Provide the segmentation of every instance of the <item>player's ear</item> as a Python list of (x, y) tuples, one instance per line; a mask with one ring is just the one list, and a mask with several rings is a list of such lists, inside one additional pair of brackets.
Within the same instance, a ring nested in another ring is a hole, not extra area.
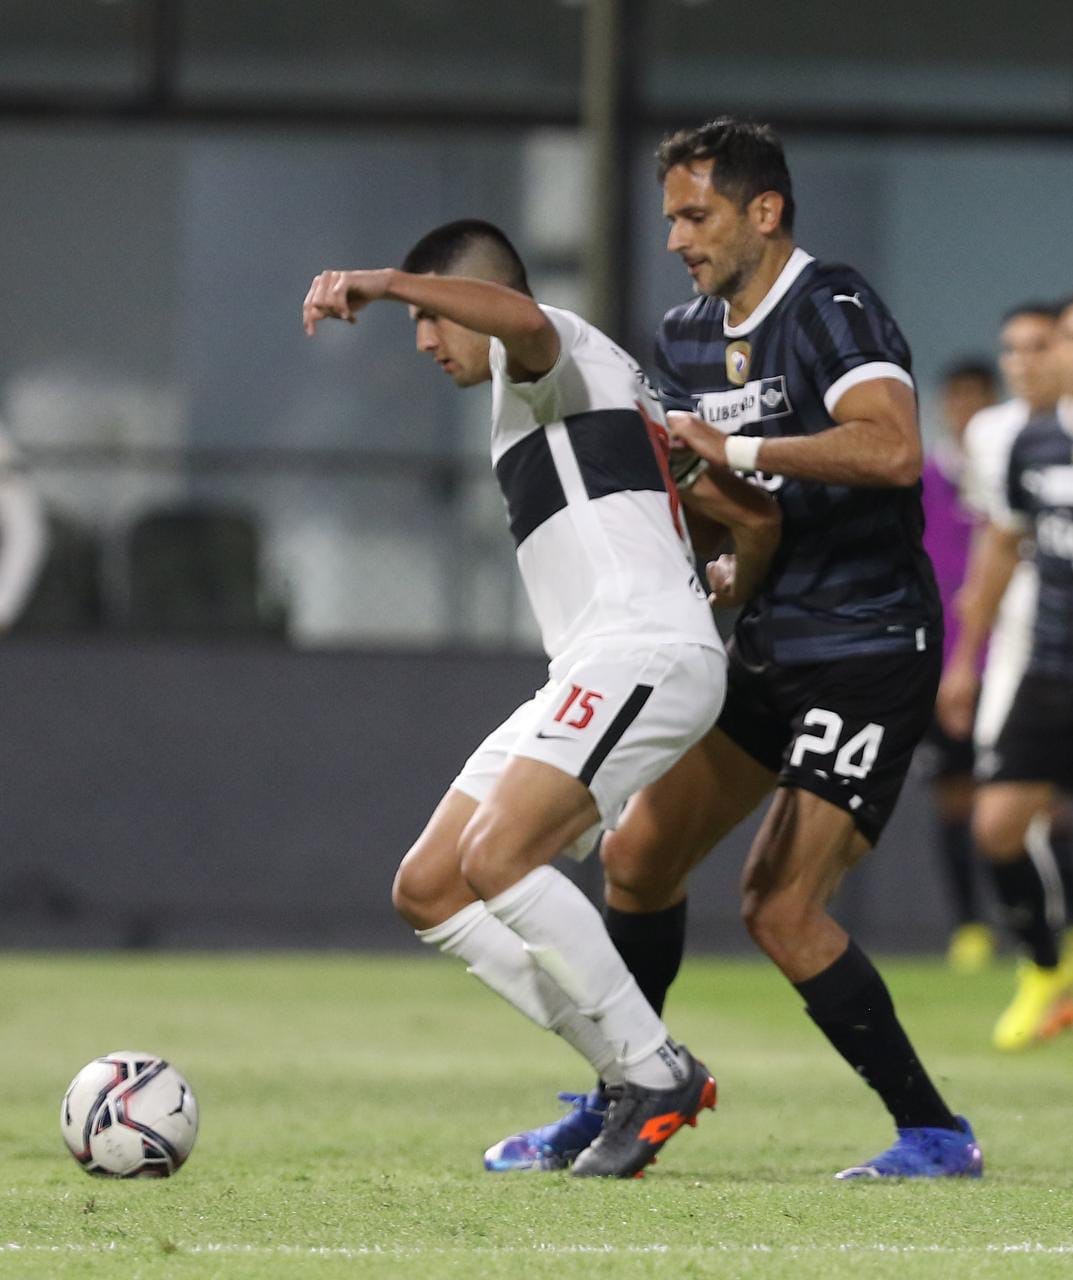
[(776, 191), (766, 191), (760, 193), (751, 200), (747, 209), (748, 215), (756, 230), (765, 235), (777, 234), (781, 224), (784, 205), (784, 197)]

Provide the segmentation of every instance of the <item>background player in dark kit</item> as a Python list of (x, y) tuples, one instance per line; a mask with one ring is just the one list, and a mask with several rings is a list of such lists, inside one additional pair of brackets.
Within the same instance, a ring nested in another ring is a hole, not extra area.
[[(961, 359), (943, 370), (938, 398), (940, 434), (926, 457), (922, 475), (922, 499), (925, 517), (924, 544), (933, 565), (944, 611), (944, 663), (954, 647), (958, 628), (955, 598), (964, 581), (971, 543), (981, 519), (963, 500), (966, 465), (963, 441), (967, 426), (979, 412), (995, 405), (997, 388), (995, 371), (987, 359)], [(957, 972), (974, 973), (986, 966), (993, 956), (995, 941), (985, 910), (981, 886), (984, 873), (972, 846), (971, 821), (973, 794), (973, 746), (971, 738), (952, 738), (934, 718), (914, 763), (927, 782), (935, 812), (939, 861), (948, 895), (953, 926), (947, 950), (947, 961)]]
[(1040, 815), (1052, 809), (1057, 789), (1073, 790), (1073, 307), (1070, 303), (1059, 315), (1052, 347), (1062, 397), (1053, 410), (1034, 415), (1016, 437), (1010, 452), (1005, 509), (995, 509), (985, 533), (977, 568), (962, 596), (962, 631), (940, 694), (940, 709), (950, 714), (967, 686), (1020, 556), (1023, 539), (1033, 537), (1039, 592), (1028, 664), (993, 749), (981, 753), (977, 766), (978, 789), (973, 824), (977, 844), (991, 863), (995, 885), (1009, 923), (1024, 948), (1027, 960), (1020, 970), (1017, 995), (995, 1026), (994, 1044), (1002, 1050), (1023, 1049), (1073, 1025), (1073, 955), (1061, 956), (1061, 931), (1068, 914), (1056, 867), (1049, 884), (1041, 872), (1046, 864), (1029, 856), (1030, 831)]
[[(667, 138), (658, 151), (671, 250), (684, 259), (699, 297), (667, 314), (658, 339), (657, 365), (672, 428), (693, 453), (681, 461), (688, 506), (703, 519), (713, 495), (705, 466), (749, 472), (778, 499), (783, 514), (783, 539), (768, 575), (738, 620), (731, 652), (727, 703), (716, 727), (660, 781), (634, 797), (619, 830), (604, 839), (609, 932), (654, 1007), (660, 1007), (682, 956), (688, 870), (774, 791), (774, 797), (744, 869), (744, 917), (750, 934), (800, 992), (809, 1013), (837, 1051), (881, 1096), (900, 1132), (892, 1149), (839, 1177), (976, 1175), (983, 1162), (967, 1121), (953, 1115), (932, 1084), (896, 1017), (887, 988), (870, 961), (826, 910), (845, 872), (874, 845), (895, 803), (916, 744), (930, 720), (941, 660), (941, 611), (931, 566), (921, 546), (920, 443), (909, 350), (892, 317), (864, 279), (848, 267), (821, 265), (793, 245), (793, 193), (781, 146), (769, 128), (724, 119)], [(550, 1126), (531, 1133), (556, 1141)], [(595, 1093), (583, 1109), (598, 1111)]]

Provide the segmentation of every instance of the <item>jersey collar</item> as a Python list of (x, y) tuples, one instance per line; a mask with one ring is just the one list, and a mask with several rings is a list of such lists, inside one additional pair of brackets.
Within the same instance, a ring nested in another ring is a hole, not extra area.
[(723, 326), (725, 336), (733, 338), (740, 337), (750, 333), (761, 324), (780, 301), (807, 266), (814, 261), (813, 257), (799, 247), (794, 249), (786, 264), (768, 292), (757, 307), (744, 321), (737, 325), (728, 325), (729, 306), (724, 310)]

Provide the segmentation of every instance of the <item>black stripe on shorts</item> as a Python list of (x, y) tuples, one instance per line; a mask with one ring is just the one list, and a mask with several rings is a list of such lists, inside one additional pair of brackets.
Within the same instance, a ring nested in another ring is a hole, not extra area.
[(645, 685), (637, 685), (627, 699), (614, 719), (585, 762), (579, 774), (579, 780), (587, 787), (606, 758), (618, 743), (643, 708), (653, 691), (653, 686)]

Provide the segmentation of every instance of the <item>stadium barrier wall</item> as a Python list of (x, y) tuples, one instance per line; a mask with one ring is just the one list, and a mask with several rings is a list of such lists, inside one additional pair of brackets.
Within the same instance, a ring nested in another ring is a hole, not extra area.
[[(8, 948), (413, 948), (412, 936), (390, 908), (389, 891), (395, 867), (470, 749), (545, 678), (539, 657), (493, 654), (302, 652), (268, 644), (109, 639), (8, 639), (0, 649), (0, 686), (6, 726), (0, 741), (0, 946)], [(839, 902), (839, 916), (867, 946), (922, 951), (943, 945), (947, 925), (935, 867), (930, 809), (918, 783), (911, 781), (879, 849), (851, 879)], [(695, 876), (690, 898), (690, 941), (695, 950), (743, 950), (750, 945), (738, 920), (737, 879), (754, 822), (728, 840)], [(595, 895), (601, 883), (597, 860), (571, 872)]]

